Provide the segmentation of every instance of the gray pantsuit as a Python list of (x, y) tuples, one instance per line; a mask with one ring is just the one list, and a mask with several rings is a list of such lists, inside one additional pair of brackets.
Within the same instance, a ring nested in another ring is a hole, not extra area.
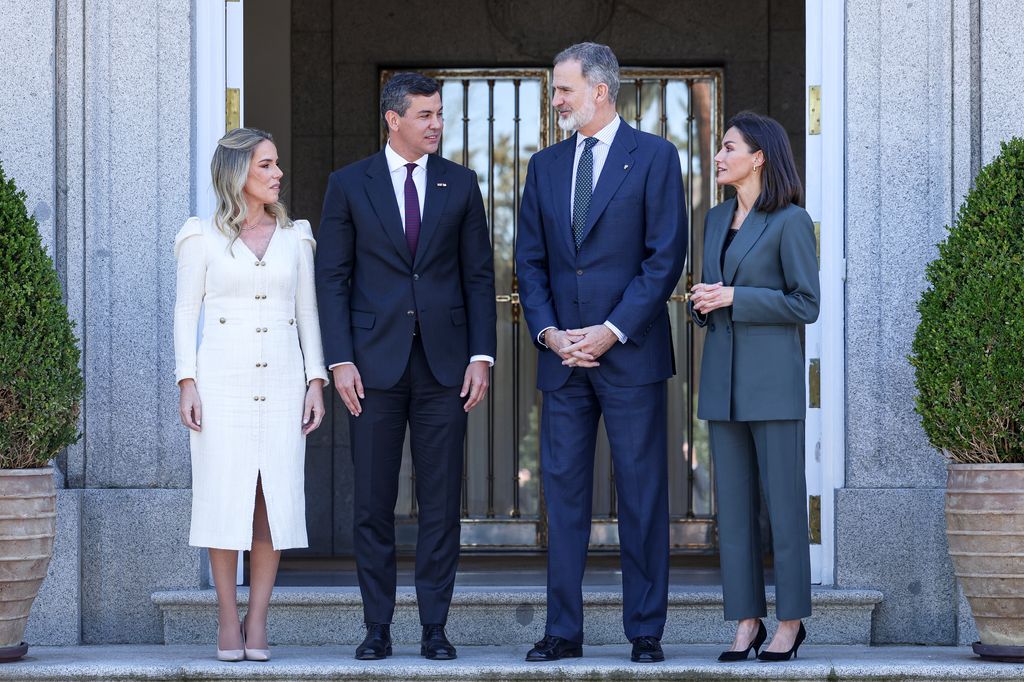
[(777, 601), (776, 616), (783, 621), (810, 616), (810, 571), (804, 466), (804, 423), (806, 404), (800, 327), (817, 320), (819, 296), (818, 268), (813, 224), (804, 209), (794, 205), (769, 213), (751, 211), (722, 259), (722, 249), (737, 204), (734, 198), (710, 210), (706, 218), (703, 282), (734, 287), (733, 305), (702, 315), (692, 312), (695, 322), (706, 329), (700, 381), (698, 417), (710, 422), (711, 449), (715, 467), (721, 561), (726, 620), (766, 616), (759, 522), (760, 490), (764, 493), (772, 529)]

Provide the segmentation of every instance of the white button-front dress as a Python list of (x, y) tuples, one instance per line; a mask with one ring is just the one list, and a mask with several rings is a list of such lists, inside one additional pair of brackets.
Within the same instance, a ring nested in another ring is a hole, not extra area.
[(277, 226), (263, 259), (257, 259), (239, 238), (232, 243), (210, 220), (189, 219), (176, 236), (177, 279), (174, 330), (177, 381), (194, 378), (201, 402), (201, 432), (190, 431), (193, 496), (189, 544), (195, 546), (239, 550), (250, 550), (257, 477), (261, 477), (274, 549), (308, 547), (305, 519), (304, 480), (305, 436), (301, 434), (304, 399), (308, 381), (328, 378), (323, 358), (314, 286), (313, 256), (315, 244), (308, 221)]

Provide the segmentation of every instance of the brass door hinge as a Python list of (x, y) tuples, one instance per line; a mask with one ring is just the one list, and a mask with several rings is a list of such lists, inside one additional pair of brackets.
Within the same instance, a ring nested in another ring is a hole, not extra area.
[(225, 92), (226, 132), (240, 127), (240, 88), (227, 88)]
[(820, 358), (813, 358), (809, 360), (808, 373), (809, 394), (808, 399), (810, 408), (820, 408), (821, 404), (820, 395), (821, 380), (820, 375)]
[(808, 100), (809, 113), (808, 122), (808, 134), (813, 135), (817, 135), (821, 134), (821, 85), (814, 85), (809, 87)]
[(821, 499), (820, 495), (811, 495), (808, 499), (809, 537), (810, 544), (821, 545)]

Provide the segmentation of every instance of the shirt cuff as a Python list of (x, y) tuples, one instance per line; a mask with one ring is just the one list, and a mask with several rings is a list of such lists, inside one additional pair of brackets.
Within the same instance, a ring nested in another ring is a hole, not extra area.
[(604, 323), (605, 326), (613, 332), (618, 339), (620, 343), (625, 344), (628, 340), (626, 336), (611, 322), (606, 320)]
[(539, 332), (536, 339), (538, 344), (539, 344), (546, 348), (550, 348), (541, 340), (541, 336), (548, 330), (557, 329), (553, 326), (548, 326)]
[(493, 367), (495, 362), (494, 358), (490, 356), (486, 355), (475, 355), (470, 358), (470, 362), (485, 361), (489, 363), (489, 366)]
[(328, 370), (333, 370), (334, 367), (345, 365), (354, 365), (354, 362), (348, 361), (344, 361), (346, 362), (341, 362), (332, 364), (328, 366)]

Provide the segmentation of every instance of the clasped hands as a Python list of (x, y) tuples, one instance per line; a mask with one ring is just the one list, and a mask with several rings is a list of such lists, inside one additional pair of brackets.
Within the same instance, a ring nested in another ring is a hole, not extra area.
[(606, 326), (602, 324), (576, 329), (561, 330), (553, 328), (546, 330), (544, 340), (547, 347), (557, 353), (562, 359), (562, 364), (571, 367), (591, 368), (599, 366), (598, 358), (608, 351), (618, 340), (615, 334)]
[(690, 302), (694, 310), (700, 314), (705, 315), (718, 308), (730, 307), (733, 303), (734, 288), (723, 286), (722, 281), (712, 284), (698, 283), (691, 288)]

